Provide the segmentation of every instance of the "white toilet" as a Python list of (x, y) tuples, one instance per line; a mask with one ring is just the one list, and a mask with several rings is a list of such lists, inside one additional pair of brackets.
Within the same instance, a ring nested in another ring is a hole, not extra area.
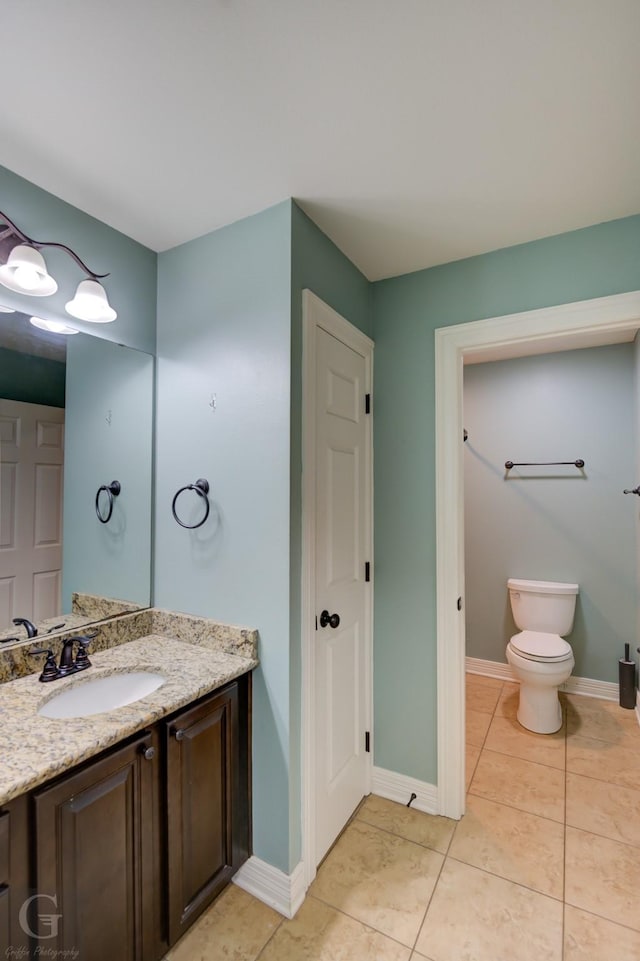
[(571, 646), (564, 638), (573, 628), (576, 599), (580, 587), (576, 584), (510, 579), (507, 583), (514, 620), (521, 631), (510, 639), (506, 649), (506, 657), (520, 683), (519, 707), (517, 717), (522, 726), (533, 732), (547, 734), (556, 732), (562, 726), (562, 713), (557, 690), (570, 676), (575, 663)]

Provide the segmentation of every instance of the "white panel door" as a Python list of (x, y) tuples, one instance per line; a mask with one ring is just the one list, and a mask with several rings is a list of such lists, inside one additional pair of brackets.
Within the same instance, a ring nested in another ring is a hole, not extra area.
[(35, 622), (55, 615), (61, 611), (63, 458), (64, 450), (64, 409), (6, 400), (0, 400), (0, 627), (9, 626), (13, 617), (25, 617)]
[(319, 327), (316, 340), (316, 584), (317, 624), (314, 649), (315, 699), (315, 782), (316, 864), (321, 860), (367, 791), (367, 760), (365, 750), (365, 731), (367, 714), (366, 611), (365, 567), (367, 542), (365, 384), (365, 358)]

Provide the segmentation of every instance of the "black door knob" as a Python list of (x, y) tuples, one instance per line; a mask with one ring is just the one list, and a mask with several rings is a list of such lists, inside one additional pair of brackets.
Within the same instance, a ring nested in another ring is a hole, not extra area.
[(340, 616), (336, 613), (330, 615), (326, 609), (321, 612), (320, 619), (320, 626), (324, 628), (329, 625), (334, 629), (338, 627), (340, 623)]

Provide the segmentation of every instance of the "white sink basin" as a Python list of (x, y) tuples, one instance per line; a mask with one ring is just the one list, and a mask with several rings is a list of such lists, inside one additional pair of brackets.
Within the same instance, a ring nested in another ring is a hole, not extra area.
[(164, 684), (167, 679), (162, 674), (146, 671), (132, 671), (100, 677), (88, 678), (80, 683), (63, 691), (41, 705), (38, 709), (38, 714), (48, 718), (73, 718), (84, 717), (110, 711), (134, 702), (152, 693)]

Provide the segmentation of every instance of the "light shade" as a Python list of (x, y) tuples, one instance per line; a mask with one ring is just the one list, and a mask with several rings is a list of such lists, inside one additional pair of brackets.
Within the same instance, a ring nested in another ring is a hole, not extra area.
[(6, 264), (0, 267), (0, 283), (13, 291), (34, 296), (49, 296), (57, 291), (57, 283), (48, 273), (44, 258), (36, 248), (25, 244), (19, 244), (12, 249)]
[(35, 316), (30, 318), (30, 323), (37, 328), (44, 330), (48, 332), (67, 336), (79, 333), (78, 330), (61, 322), (46, 320)]
[(66, 311), (72, 316), (81, 320), (98, 323), (112, 322), (117, 316), (116, 312), (109, 304), (106, 292), (98, 280), (87, 280), (80, 281), (74, 298), (65, 305)]

